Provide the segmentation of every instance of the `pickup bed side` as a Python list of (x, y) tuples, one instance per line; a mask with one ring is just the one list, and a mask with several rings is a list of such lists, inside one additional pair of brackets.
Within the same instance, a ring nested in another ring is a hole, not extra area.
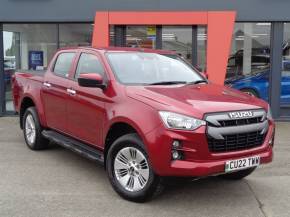
[[(23, 72), (19, 71), (21, 72), (16, 72), (12, 80), (12, 87), (13, 99), (16, 112), (18, 112), (20, 116), (20, 120), (22, 120), (25, 110), (29, 107), (33, 105), (36, 107), (39, 117), (42, 126), (46, 126), (46, 122), (45, 117), (43, 106), (41, 98), (41, 90), (43, 83), (44, 79), (45, 71), (31, 71)], [(20, 121), (20, 125), (22, 129), (23, 125), (22, 127), (22, 121)]]

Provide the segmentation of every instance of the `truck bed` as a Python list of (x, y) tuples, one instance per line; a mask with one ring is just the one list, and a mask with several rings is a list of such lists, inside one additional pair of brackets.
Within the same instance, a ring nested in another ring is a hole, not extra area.
[(40, 90), (42, 86), (43, 80), (44, 80), (45, 70), (25, 70), (21, 71), (16, 71), (12, 79), (12, 90), (14, 101), (14, 105), (17, 112), (19, 112), (20, 108), (18, 107), (20, 107), (19, 103), (23, 97), (25, 97), (26, 93), (29, 90), (30, 93), (33, 92), (37, 95), (41, 94), (40, 93)]
[(28, 75), (39, 76), (43, 77), (46, 71), (47, 70), (18, 70), (20, 71), (16, 71), (15, 74), (24, 74)]

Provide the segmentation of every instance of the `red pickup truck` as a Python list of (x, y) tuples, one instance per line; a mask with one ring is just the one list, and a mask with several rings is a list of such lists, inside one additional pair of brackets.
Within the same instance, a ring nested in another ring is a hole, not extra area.
[(269, 106), (266, 102), (232, 89), (209, 82), (204, 75), (200, 73), (174, 52), (161, 50), (118, 48), (90, 48), (80, 47), (59, 50), (54, 56), (46, 72), (17, 72), (12, 80), (14, 103), (20, 118), (20, 126), (24, 133), (25, 140), (29, 148), (33, 150), (46, 149), (51, 141), (104, 164), (110, 181), (116, 192), (126, 199), (133, 201), (146, 201), (163, 187), (163, 177), (192, 177), (219, 176), (229, 179), (240, 179), (250, 174), (261, 164), (271, 162), (274, 139), (274, 124)]

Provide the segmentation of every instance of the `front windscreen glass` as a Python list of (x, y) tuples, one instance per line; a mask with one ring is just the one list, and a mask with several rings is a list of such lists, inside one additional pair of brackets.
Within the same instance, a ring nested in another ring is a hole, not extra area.
[(107, 54), (109, 61), (115, 75), (120, 82), (124, 84), (140, 85), (163, 84), (193, 83), (204, 79), (200, 74), (179, 58), (174, 58), (167, 56), (154, 53), (130, 52), (123, 53), (119, 52), (112, 52)]

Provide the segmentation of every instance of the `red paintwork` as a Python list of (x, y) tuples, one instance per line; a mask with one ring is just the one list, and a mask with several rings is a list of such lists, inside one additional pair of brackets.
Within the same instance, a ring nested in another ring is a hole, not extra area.
[[(70, 48), (57, 52), (44, 76), (18, 72), (13, 79), (13, 93), (16, 110), (20, 111), (21, 103), (25, 97), (31, 98), (35, 103), (42, 126), (47, 128), (51, 128), (78, 139), (91, 145), (101, 150), (105, 149), (105, 139), (110, 128), (116, 123), (127, 123), (135, 129), (142, 139), (146, 147), (152, 165), (155, 172), (160, 175), (173, 176), (204, 176), (224, 172), (224, 164), (226, 160), (260, 154), (262, 163), (266, 163), (272, 161), (272, 147), (268, 143), (274, 131), (274, 122), (270, 121), (270, 128), (263, 146), (248, 150), (216, 154), (209, 152), (205, 133), (206, 127), (201, 127), (193, 131), (170, 130), (164, 127), (157, 111), (164, 110), (171, 111), (203, 119), (205, 113), (214, 112), (261, 108), (268, 109), (268, 104), (263, 101), (226, 87), (213, 84), (184, 86), (185, 85), (161, 86), (125, 86), (117, 82), (106, 59), (105, 54), (108, 50), (112, 52), (120, 52), (119, 48), (98, 49), (90, 48)], [(74, 77), (77, 64), (81, 52), (91, 53), (99, 57), (106, 71), (104, 79), (108, 81), (108, 85), (106, 89), (80, 87)], [(60, 52), (75, 52), (76, 56), (72, 65), (68, 78), (62, 78), (55, 75), (51, 70), (56, 57)], [(178, 139), (182, 141), (186, 160), (180, 161), (171, 161), (171, 144), (173, 139)], [(67, 87), (76, 90), (76, 95), (72, 96), (66, 93)], [(48, 82), (53, 86), (46, 88), (42, 82)], [(140, 50), (131, 48), (121, 51), (127, 52)], [(146, 50), (150, 52), (160, 52), (157, 50)]]
[(79, 78), (90, 79), (96, 80), (97, 81), (102, 82), (103, 80), (102, 76), (99, 74), (91, 74), (93, 73), (89, 74), (90, 73), (87, 74), (83, 73), (79, 75)]
[(223, 85), (225, 79), (227, 63), (231, 44), (232, 35), (236, 13), (235, 11), (177, 11), (120, 11), (96, 11), (92, 45), (94, 47), (105, 47), (109, 46), (109, 25), (207, 25), (207, 72), (210, 80), (215, 83)]

